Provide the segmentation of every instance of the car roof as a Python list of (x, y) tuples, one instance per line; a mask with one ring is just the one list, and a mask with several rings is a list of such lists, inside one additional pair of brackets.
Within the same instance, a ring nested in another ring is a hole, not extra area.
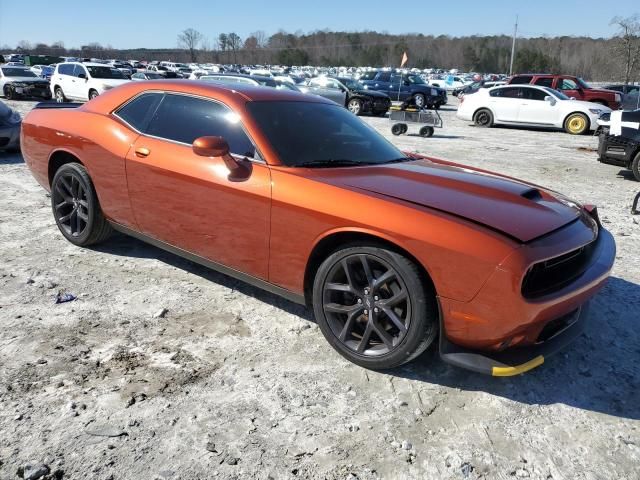
[(148, 91), (159, 91), (181, 93), (211, 98), (233, 105), (242, 104), (254, 101), (299, 101), (335, 105), (335, 102), (316, 95), (308, 95), (288, 89), (280, 89), (244, 84), (235, 84), (231, 85), (197, 80), (180, 80), (167, 79), (163, 80), (151, 80), (143, 82), (127, 82), (116, 88), (109, 90), (81, 107), (85, 110), (100, 113), (111, 111), (135, 96)]

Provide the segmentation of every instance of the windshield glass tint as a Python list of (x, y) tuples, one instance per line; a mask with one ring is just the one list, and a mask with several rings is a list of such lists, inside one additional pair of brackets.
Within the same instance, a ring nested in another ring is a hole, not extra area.
[(38, 77), (35, 73), (29, 70), (22, 68), (17, 68), (5, 67), (1, 69), (5, 77)]
[(273, 101), (275, 102), (249, 102), (247, 108), (267, 137), (283, 163), (289, 166), (295, 166), (302, 163), (321, 161), (346, 161), (362, 163), (383, 163), (405, 157), (400, 151), (374, 130), (342, 106), (318, 103), (302, 102)]
[(360, 82), (356, 80), (350, 79), (346, 79), (342, 82), (345, 83), (348, 88), (355, 90), (361, 90), (365, 89), (363, 84)]
[(108, 66), (86, 66), (92, 78), (111, 79), (119, 79), (123, 78), (122, 74), (119, 71)]

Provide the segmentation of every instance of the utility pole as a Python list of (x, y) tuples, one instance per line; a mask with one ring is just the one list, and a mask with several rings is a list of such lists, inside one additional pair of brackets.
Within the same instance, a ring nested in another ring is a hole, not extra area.
[(513, 66), (515, 54), (515, 49), (517, 33), (518, 23), (518, 15), (516, 15), (516, 20), (514, 29), (514, 33), (512, 41), (512, 46), (510, 64), (509, 73), (510, 77), (513, 73)]

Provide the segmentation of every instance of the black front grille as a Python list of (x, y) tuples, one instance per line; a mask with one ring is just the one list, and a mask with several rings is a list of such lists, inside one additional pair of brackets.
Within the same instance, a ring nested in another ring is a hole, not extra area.
[(583, 274), (587, 269), (593, 256), (596, 246), (597, 240), (589, 244), (559, 256), (535, 264), (530, 268), (525, 276), (522, 286), (522, 295), (528, 299), (534, 299), (557, 291), (569, 284)]
[(548, 322), (544, 327), (536, 340), (536, 343), (544, 342), (552, 338), (573, 324), (577, 319), (578, 308), (569, 313)]

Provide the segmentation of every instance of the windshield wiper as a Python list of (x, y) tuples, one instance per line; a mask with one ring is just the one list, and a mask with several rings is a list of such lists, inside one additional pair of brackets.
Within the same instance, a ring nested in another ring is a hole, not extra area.
[(400, 163), (409, 161), (413, 161), (417, 159), (415, 159), (410, 157), (399, 157), (401, 158), (394, 159), (380, 163), (383, 164)]
[(294, 166), (299, 167), (329, 167), (352, 166), (357, 166), (372, 165), (376, 163), (357, 161), (345, 159), (325, 159), (323, 160), (313, 160), (299, 163)]

